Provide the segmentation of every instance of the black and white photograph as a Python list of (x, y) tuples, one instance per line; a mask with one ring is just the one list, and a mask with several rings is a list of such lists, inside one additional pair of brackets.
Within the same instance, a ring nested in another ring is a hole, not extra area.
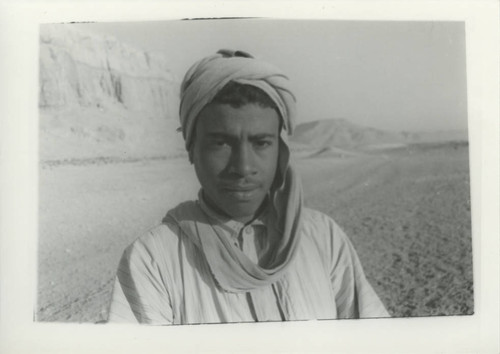
[(464, 22), (279, 20), (238, 18), (126, 23), (53, 24), (40, 25), (40, 218), (37, 321), (134, 322), (156, 324), (186, 324), (354, 318), (466, 315), (474, 314), (465, 44)]
[[(31, 170), (36, 176), (36, 226), (33, 264), (32, 326), (84, 327), (93, 330), (113, 328), (139, 328), (154, 331), (232, 330), (248, 326), (257, 331), (296, 325), (398, 326), (423, 320), (469, 322), (485, 312), (483, 260), (490, 253), (483, 246), (482, 202), (487, 195), (481, 181), (488, 172), (480, 163), (485, 149), (477, 139), (482, 111), (470, 93), (481, 91), (471, 73), (471, 25), (464, 19), (429, 18), (377, 19), (249, 16), (189, 16), (143, 19), (46, 21), (36, 24), (36, 79), (31, 90), (36, 97), (36, 164)], [(440, 322), (431, 322), (438, 332)]]

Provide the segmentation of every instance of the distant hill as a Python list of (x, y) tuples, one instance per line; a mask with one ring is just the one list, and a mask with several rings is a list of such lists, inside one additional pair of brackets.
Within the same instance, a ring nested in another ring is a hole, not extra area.
[(329, 120), (320, 120), (303, 123), (297, 126), (291, 139), (294, 150), (300, 152), (304, 155), (306, 150), (321, 152), (327, 149), (329, 153), (346, 154), (362, 151), (389, 148), (414, 143), (440, 142), (453, 141), (467, 141), (467, 133), (459, 131), (403, 132), (393, 132), (357, 125), (344, 119), (331, 119)]

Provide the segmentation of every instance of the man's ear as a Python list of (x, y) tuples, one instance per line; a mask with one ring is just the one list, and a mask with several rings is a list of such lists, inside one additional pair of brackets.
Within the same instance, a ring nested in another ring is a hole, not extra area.
[(194, 163), (193, 154), (194, 154), (193, 151), (194, 150), (193, 147), (194, 143), (193, 145), (192, 143), (188, 151), (189, 162), (192, 164)]
[(188, 146), (188, 152), (189, 162), (192, 164), (194, 164), (194, 147), (197, 136), (196, 131), (197, 128), (196, 125), (195, 126), (193, 129), (191, 140)]

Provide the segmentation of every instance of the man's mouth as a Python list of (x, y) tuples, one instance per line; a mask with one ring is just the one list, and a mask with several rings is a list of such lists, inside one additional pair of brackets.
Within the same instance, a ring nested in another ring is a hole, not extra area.
[(231, 186), (223, 187), (223, 191), (228, 195), (235, 199), (243, 201), (246, 201), (252, 199), (257, 191), (258, 187), (253, 185), (251, 186)]

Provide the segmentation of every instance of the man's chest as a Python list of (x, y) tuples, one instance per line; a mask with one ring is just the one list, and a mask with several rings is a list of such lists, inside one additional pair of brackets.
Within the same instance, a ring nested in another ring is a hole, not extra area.
[[(305, 243), (301, 247), (289, 269), (283, 277), (273, 284), (248, 292), (234, 293), (221, 290), (217, 284), (203, 255), (199, 250), (188, 245), (180, 250), (180, 266), (171, 279), (174, 284), (166, 284), (171, 294), (171, 300), (175, 323), (208, 323), (300, 320), (336, 317), (336, 308), (328, 272), (328, 266), (322, 256), (321, 251), (312, 245)], [(261, 249), (247, 245), (250, 249), (250, 256), (258, 257)], [(245, 241), (253, 241), (256, 245), (261, 241), (250, 236)]]

